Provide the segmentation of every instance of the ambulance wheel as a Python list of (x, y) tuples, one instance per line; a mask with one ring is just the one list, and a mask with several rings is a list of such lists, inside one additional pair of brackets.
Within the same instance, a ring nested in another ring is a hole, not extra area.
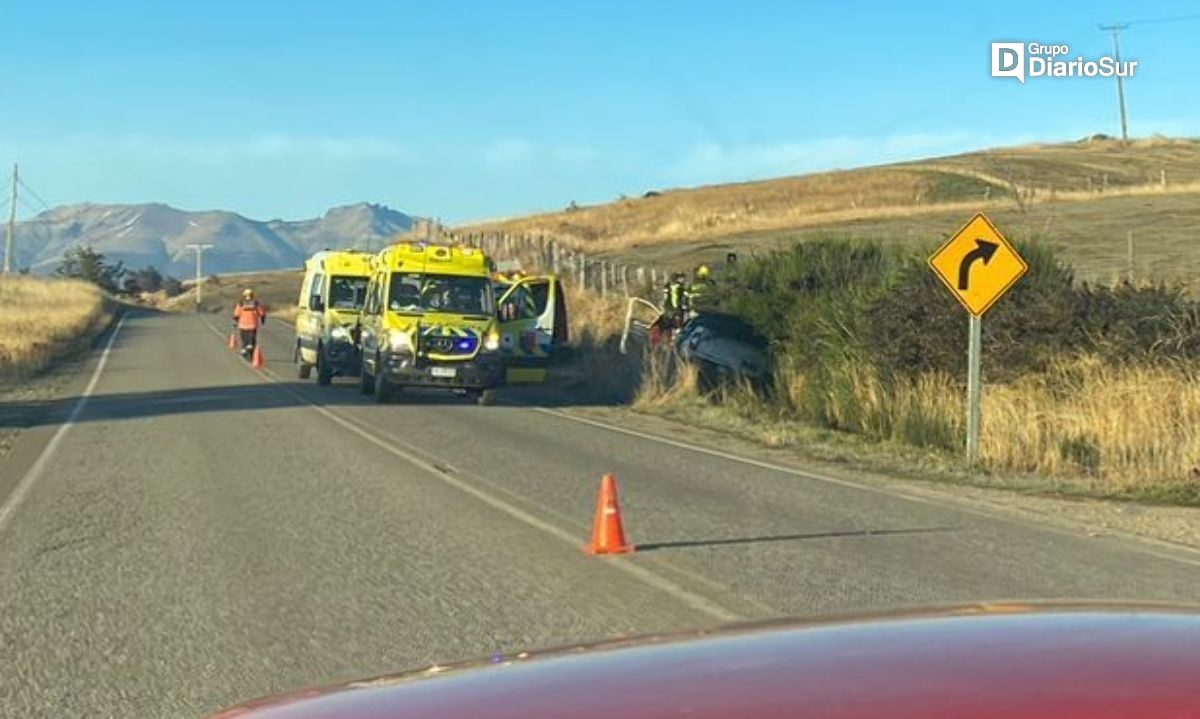
[(391, 399), (393, 392), (393, 385), (384, 377), (382, 373), (377, 371), (374, 380), (374, 393), (377, 403), (383, 403), (387, 402)]
[(374, 391), (374, 379), (367, 371), (365, 361), (362, 364), (360, 375), (360, 386), (359, 384), (360, 393), (364, 395), (371, 395)]
[(317, 374), (317, 383), (320, 385), (325, 386), (330, 384), (333, 376), (332, 370), (329, 366), (327, 362), (323, 361), (319, 353), (318, 355)]
[(300, 355), (300, 351), (298, 347), (296, 348), (294, 359), (297, 365), (297, 374), (299, 379), (306, 380), (310, 378), (312, 369), (312, 365), (304, 362)]

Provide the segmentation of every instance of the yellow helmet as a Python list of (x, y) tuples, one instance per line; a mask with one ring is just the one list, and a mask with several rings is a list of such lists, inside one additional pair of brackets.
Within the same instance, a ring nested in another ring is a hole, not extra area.
[(701, 264), (696, 270), (696, 277), (699, 279), (707, 279), (710, 274), (710, 269), (707, 265)]
[(252, 299), (254, 296), (254, 292), (251, 288), (247, 288), (242, 291), (242, 297), (245, 299)]

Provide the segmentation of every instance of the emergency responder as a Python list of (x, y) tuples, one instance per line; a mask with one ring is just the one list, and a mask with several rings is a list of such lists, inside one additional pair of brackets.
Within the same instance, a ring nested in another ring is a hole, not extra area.
[(715, 304), (715, 284), (712, 279), (709, 267), (705, 264), (701, 264), (695, 269), (693, 281), (687, 289), (688, 305), (689, 312), (694, 313), (712, 308)]
[(668, 320), (668, 327), (675, 328), (682, 326), (683, 319), (688, 309), (688, 298), (684, 274), (676, 272), (672, 275), (663, 289), (663, 299), (664, 315)]
[(416, 285), (409, 282), (393, 282), (392, 297), (389, 304), (389, 309), (393, 311), (412, 311), (419, 310), (421, 306), (421, 295), (420, 288)]
[(452, 285), (449, 292), (448, 310), (462, 314), (479, 314), (481, 306), (478, 290), (467, 281), (459, 280)]
[(247, 355), (255, 349), (258, 328), (266, 322), (266, 311), (265, 306), (257, 300), (253, 289), (245, 288), (242, 294), (242, 298), (235, 307), (233, 314), (234, 324), (239, 333), (243, 355)]

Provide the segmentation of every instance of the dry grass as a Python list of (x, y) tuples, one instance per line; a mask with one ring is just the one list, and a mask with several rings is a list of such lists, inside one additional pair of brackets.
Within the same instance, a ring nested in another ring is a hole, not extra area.
[(1094, 356), (1062, 363), (1043, 375), (1031, 376), (1010, 386), (986, 387), (981, 445), (982, 456), (990, 466), (1011, 471), (1078, 478), (1103, 493), (1129, 494), (1157, 486), (1168, 493), (1186, 490), (1189, 495), (1200, 493), (1200, 368), (1184, 364), (1168, 367), (1112, 367)]
[[(950, 210), (999, 208), (1048, 202), (1073, 203), (1126, 194), (1200, 193), (1200, 142), (1152, 138), (1125, 147), (1113, 142), (1096, 141), (992, 150), (910, 163), (665, 192), (657, 196), (621, 200), (607, 204), (471, 226), (466, 231), (498, 230), (513, 233), (547, 233), (587, 246), (590, 251), (615, 251), (646, 244), (719, 238), (741, 234), (925, 214)], [(1168, 182), (1165, 188), (1160, 184), (1164, 171)]]
[[(1200, 503), (1200, 367), (1182, 364), (1168, 367), (1112, 366), (1093, 356), (1060, 362), (1049, 371), (1006, 385), (985, 385), (980, 456), (986, 473), (970, 477), (970, 481), (1106, 496)], [(871, 371), (859, 370), (845, 382), (850, 391), (825, 397), (823, 410), (851, 434), (896, 448), (898, 455), (912, 452), (904, 447), (938, 453), (949, 466), (959, 461), (962, 453), (964, 389), (946, 376), (931, 374), (886, 388)], [(786, 370), (779, 372), (777, 399), (767, 402), (747, 387), (732, 386), (713, 398), (701, 398), (693, 374), (682, 370), (669, 355), (649, 361), (633, 408), (671, 416), (751, 437), (768, 447), (798, 446), (813, 439), (813, 426), (803, 420), (802, 402), (811, 402), (802, 373)]]
[[(1039, 235), (1054, 243), (1085, 279), (1105, 281), (1127, 268), (1126, 241), (1129, 231), (1137, 235), (1136, 271), (1183, 281), (1200, 272), (1200, 256), (1193, 251), (1196, 221), (1200, 216), (1200, 141), (1148, 138), (1124, 147), (1108, 140), (1000, 149), (881, 167), (663, 192), (660, 196), (620, 200), (613, 203), (476, 225), (465, 230), (550, 234), (599, 255), (617, 256), (626, 263), (678, 267), (719, 259), (728, 251), (748, 252), (831, 232), (887, 238), (932, 249), (976, 211), (986, 210), (1009, 236)], [(1165, 171), (1167, 186), (1159, 184)]]
[(585, 342), (604, 344), (618, 338), (623, 328), (625, 305), (625, 298), (613, 294), (603, 299), (597, 292), (585, 291), (570, 283), (565, 285), (570, 333), (573, 343), (579, 344)]
[(639, 357), (620, 354), (618, 350), (619, 336), (622, 328), (624, 305), (618, 297), (601, 298), (597, 293), (581, 291), (569, 283), (566, 288), (570, 342), (568, 347), (561, 355), (555, 373), (559, 380), (568, 386), (572, 396), (585, 401), (616, 402), (628, 402), (640, 382), (641, 364)]
[[(304, 272), (291, 270), (282, 270), (220, 278), (206, 281), (203, 286), (201, 311), (211, 313), (231, 312), (244, 288), (253, 288), (259, 299), (267, 306), (270, 317), (286, 322), (293, 322), (298, 311), (297, 300)], [(196, 296), (194, 287), (189, 287), (185, 292), (166, 301), (160, 308), (167, 311), (186, 312), (196, 311)]]
[(699, 379), (695, 366), (684, 362), (673, 352), (663, 349), (645, 352), (641, 382), (633, 402), (633, 408), (642, 411), (652, 411), (664, 409), (683, 402), (700, 400)]
[(0, 380), (8, 382), (27, 377), (40, 371), (56, 359), (85, 345), (106, 326), (112, 315), (108, 300), (95, 285), (79, 281), (15, 276), (0, 278), (0, 363)]

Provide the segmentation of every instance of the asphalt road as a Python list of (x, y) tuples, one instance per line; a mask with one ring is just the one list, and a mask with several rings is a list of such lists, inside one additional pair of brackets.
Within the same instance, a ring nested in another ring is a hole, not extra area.
[[(0, 427), (22, 426), (22, 443), (0, 466), (0, 717), (193, 717), (251, 696), (446, 661), (630, 634), (712, 626), (736, 620), (971, 600), (1087, 598), (1193, 601), (1200, 596), (1200, 560), (1125, 539), (1097, 537), (774, 468), (574, 420), (570, 408), (529, 406), (514, 392), (500, 406), (480, 407), (442, 395), (419, 394), (378, 406), (344, 379), (325, 389), (292, 379), (288, 331), (272, 326), (266, 340), (268, 373), (256, 372), (223, 345), (216, 316), (128, 316), (98, 374), (99, 353), (82, 369), (76, 390), (59, 401), (0, 404)], [(628, 531), (643, 551), (617, 559), (583, 554), (600, 475), (616, 474)], [(94, 376), (93, 394), (80, 410), (77, 397)]]

